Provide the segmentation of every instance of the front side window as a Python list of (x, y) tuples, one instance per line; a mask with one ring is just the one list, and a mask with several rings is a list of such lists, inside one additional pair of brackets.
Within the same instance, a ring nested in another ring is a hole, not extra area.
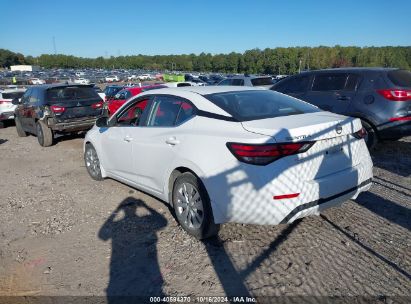
[(21, 102), (23, 103), (27, 103), (29, 102), (29, 98), (31, 93), (33, 90), (31, 89), (27, 89), (22, 98)]
[(221, 86), (226, 85), (230, 85), (231, 83), (231, 79), (227, 79), (223, 80), (217, 85)]
[(315, 76), (314, 83), (313, 81), (312, 91), (328, 91), (343, 90), (345, 87), (347, 76), (346, 74), (320, 74)]
[(120, 115), (117, 118), (117, 125), (120, 126), (141, 126), (144, 122), (143, 114), (144, 116), (149, 109), (148, 105), (149, 103), (149, 99), (145, 99), (137, 102), (133, 104), (124, 111), (122, 111)]
[(147, 126), (164, 127), (169, 127), (177, 125), (182, 123), (190, 118), (194, 113), (194, 107), (189, 103), (176, 97), (168, 96), (156, 96), (153, 107), (151, 112), (152, 114), (148, 122)]

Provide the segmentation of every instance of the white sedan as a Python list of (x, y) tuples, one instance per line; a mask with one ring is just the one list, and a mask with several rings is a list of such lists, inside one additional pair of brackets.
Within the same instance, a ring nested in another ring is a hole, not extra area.
[(144, 191), (170, 204), (174, 209), (178, 221), (187, 232), (200, 239), (216, 234), (220, 223), (230, 222), (273, 225), (292, 222), (299, 218), (319, 213), (324, 209), (342, 204), (346, 200), (354, 198), (361, 192), (370, 189), (372, 176), (372, 162), (363, 138), (365, 134), (359, 119), (347, 117), (327, 112), (294, 98), (277, 92), (253, 88), (225, 86), (193, 87), (189, 86), (147, 91), (129, 100), (110, 118), (101, 117), (86, 135), (84, 146), (84, 155), (86, 167), (91, 177), (97, 180), (109, 177)]

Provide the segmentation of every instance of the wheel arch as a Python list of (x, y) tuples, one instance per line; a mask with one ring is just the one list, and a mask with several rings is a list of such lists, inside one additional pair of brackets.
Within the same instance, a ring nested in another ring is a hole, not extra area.
[(164, 190), (167, 195), (168, 202), (173, 208), (172, 203), (172, 192), (175, 181), (180, 175), (187, 172), (192, 174), (199, 179), (205, 190), (207, 190), (206, 189), (202, 180), (200, 176), (196, 171), (192, 169), (187, 166), (181, 166), (174, 168), (169, 175), (168, 182), (166, 185), (167, 189)]

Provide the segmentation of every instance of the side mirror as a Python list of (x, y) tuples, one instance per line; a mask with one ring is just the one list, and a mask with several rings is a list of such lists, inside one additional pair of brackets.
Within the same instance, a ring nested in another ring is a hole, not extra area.
[(14, 105), (19, 105), (21, 103), (19, 99), (20, 98), (15, 97), (17, 98), (12, 99), (12, 102), (10, 102)]
[(100, 117), (96, 120), (96, 126), (100, 128), (107, 127), (108, 127), (108, 117), (104, 116)]

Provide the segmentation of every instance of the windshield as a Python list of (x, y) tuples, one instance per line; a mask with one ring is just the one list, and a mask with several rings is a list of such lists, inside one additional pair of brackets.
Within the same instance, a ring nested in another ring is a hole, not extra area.
[(123, 88), (121, 87), (106, 87), (105, 92), (106, 96), (111, 97), (109, 96), (113, 96)]
[(318, 108), (292, 97), (271, 91), (261, 90), (263, 91), (238, 91), (211, 94), (203, 96), (205, 97), (234, 117), (237, 121), (242, 121), (254, 120), (270, 118), (316, 112), (320, 111)]
[(259, 78), (251, 79), (251, 82), (253, 86), (257, 86), (272, 85), (273, 83), (273, 82), (271, 77), (263, 77)]

